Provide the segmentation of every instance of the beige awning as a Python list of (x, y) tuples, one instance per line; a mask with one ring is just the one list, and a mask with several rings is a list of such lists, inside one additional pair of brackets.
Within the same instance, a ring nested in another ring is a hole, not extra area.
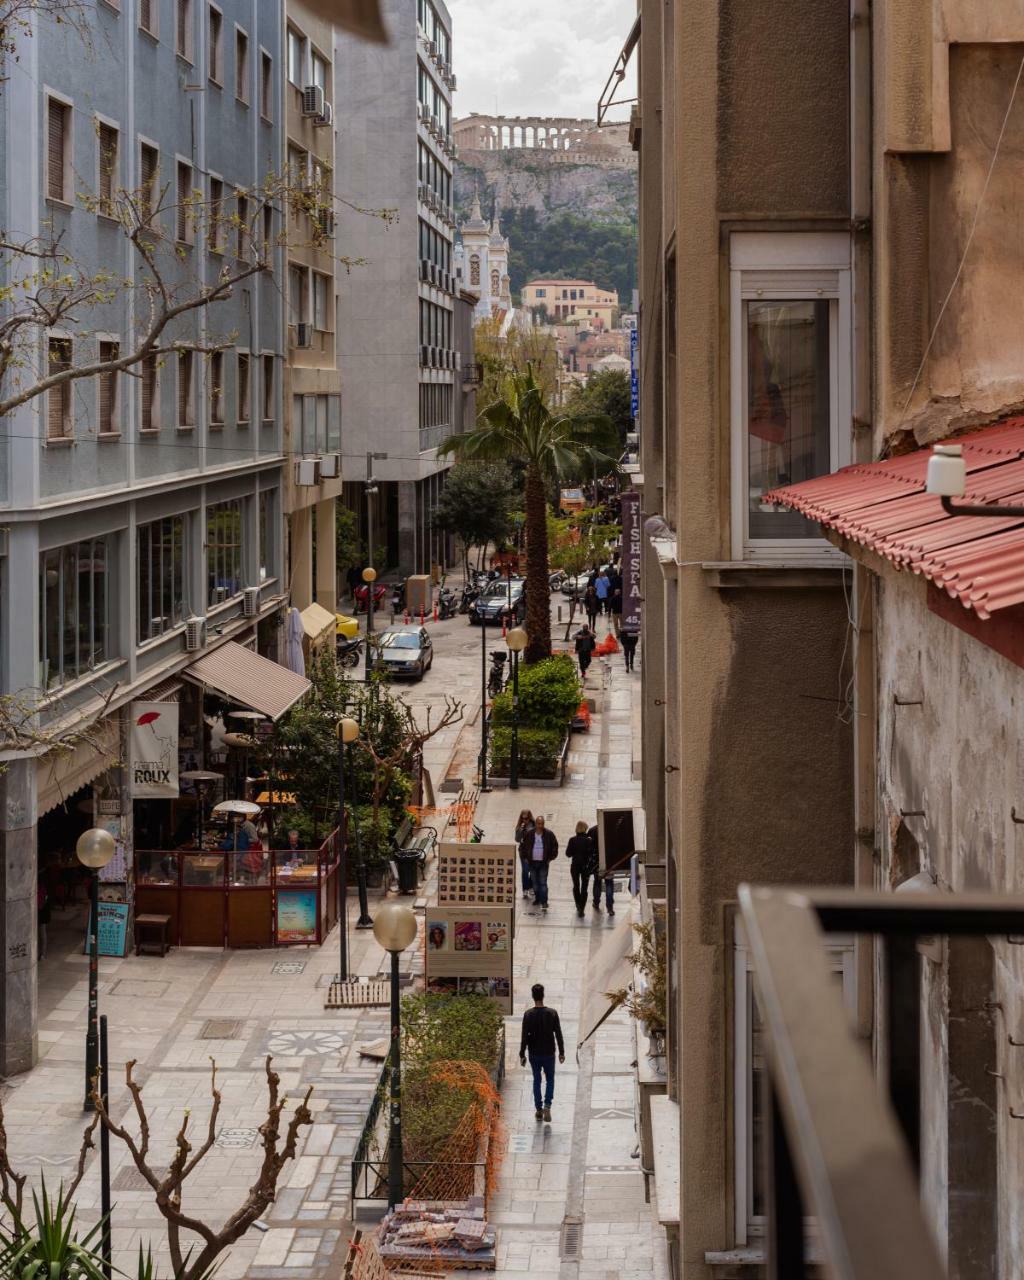
[(195, 682), (216, 690), (227, 698), (261, 712), (275, 721), (300, 700), (311, 687), (309, 680), (233, 641), (228, 641), (215, 650), (204, 655), (181, 673)]
[(629, 986), (633, 977), (632, 957), (633, 945), (633, 912), (631, 907), (623, 912), (613, 931), (606, 937), (593, 960), (588, 963), (578, 1030), (577, 1050), (590, 1039), (613, 1011), (613, 1005), (606, 993), (620, 990)]
[(314, 602), (300, 612), (300, 617), (305, 634), (311, 645), (315, 646), (328, 634), (333, 640), (337, 627), (336, 615)]
[(330, 22), (340, 29), (376, 43), (388, 43), (388, 35), (381, 16), (379, 0), (304, 0), (303, 8), (324, 21)]
[(66, 751), (53, 751), (37, 760), (37, 814), (41, 816), (63, 804), (67, 798), (118, 763), (119, 749), (119, 733), (117, 719), (100, 720), (87, 734), (87, 739)]

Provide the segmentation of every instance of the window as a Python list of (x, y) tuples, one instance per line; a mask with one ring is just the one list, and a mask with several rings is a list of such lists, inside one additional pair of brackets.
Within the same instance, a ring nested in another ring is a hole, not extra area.
[[(97, 381), (98, 385), (98, 429), (101, 434), (115, 434), (120, 431), (119, 380), (120, 374), (116, 371), (110, 370), (99, 374)], [(101, 363), (112, 363), (119, 359), (119, 345), (116, 341), (102, 340), (99, 344), (99, 359)]]
[(264, 204), (262, 211), (263, 231), (263, 251), (266, 256), (271, 252), (274, 243), (273, 226), (273, 210), (272, 206), (268, 204)]
[(287, 70), (290, 83), (298, 87), (303, 88), (304, 56), (304, 40), (293, 28), (289, 27), (287, 33)]
[(222, 251), (223, 224), (222, 220), (223, 198), (223, 180), (211, 176), (210, 181), (209, 210), (208, 215), (208, 247), (210, 252), (218, 253)]
[(176, 22), (176, 53), (187, 60), (191, 60), (192, 54), (192, 0), (176, 0), (177, 7)]
[(152, 219), (154, 212), (159, 165), (158, 149), (148, 144), (140, 143), (140, 213), (144, 221), (148, 223)]
[(192, 173), (191, 166), (179, 160), (177, 164), (175, 237), (180, 243), (191, 244), (194, 232), (194, 221), (191, 208), (192, 194)]
[(209, 420), (211, 426), (222, 427), (224, 422), (224, 354), (221, 350), (210, 353), (209, 362)]
[(500, 292), (500, 274), (497, 269), (491, 271), (491, 292), (492, 296), (497, 296)]
[(262, 418), (264, 422), (271, 422), (275, 417), (275, 389), (274, 385), (275, 357), (271, 354), (267, 354), (262, 357)]
[(731, 333), (733, 552), (735, 558), (797, 553), (832, 554), (813, 522), (764, 500), (772, 488), (833, 472), (848, 459), (851, 424), (849, 238), (841, 234), (733, 234), (731, 250)]
[(207, 604), (212, 607), (239, 594), (242, 590), (243, 537), (243, 512), (241, 499), (233, 499), (207, 507), (206, 569), (207, 573)]
[(249, 231), (249, 204), (248, 197), (243, 194), (237, 194), (237, 203), (236, 257), (240, 259), (245, 258)]
[(249, 100), (248, 35), (240, 29), (236, 28), (235, 49), (235, 94), (237, 99), (247, 104)]
[(250, 418), (250, 357), (248, 352), (239, 352), (237, 356), (237, 422), (239, 426), (247, 426)]
[(156, 354), (149, 354), (142, 358), (140, 373), (140, 430), (146, 432), (159, 430), (158, 391), (158, 360)]
[(157, 35), (156, 21), (159, 5), (157, 0), (139, 0), (138, 9), (138, 24), (141, 29), (152, 35)]
[(119, 134), (117, 128), (101, 121), (97, 127), (98, 143), (98, 177), (99, 211), (109, 216), (113, 214), (117, 182)]
[[(737, 920), (735, 926), (734, 983), (734, 1176), (736, 1216), (735, 1224), (736, 1244), (742, 1246), (765, 1233), (765, 1192), (763, 1168), (765, 1132), (762, 1086), (764, 1063), (762, 1040), (762, 1022), (754, 988), (751, 957), (741, 921)], [(855, 957), (853, 936), (834, 934), (826, 936), (825, 945), (850, 1018), (856, 1017)]]
[(182, 623), (189, 612), (186, 602), (186, 516), (176, 515), (139, 526), (137, 530), (137, 558), (136, 571), (137, 593), (137, 640), (139, 644), (158, 637)]
[(292, 187), (301, 192), (305, 191), (308, 183), (309, 173), (308, 153), (300, 148), (289, 145), (287, 153), (287, 180)]
[(546, 289), (539, 288), (535, 290), (537, 298), (542, 298), (546, 297)]
[(272, 490), (260, 491), (258, 502), (259, 571), (261, 584), (273, 576), (271, 559), (273, 551), (273, 522), (276, 492)]
[(313, 51), (311, 57), (311, 80), (312, 84), (319, 86), (324, 93), (326, 98), (328, 87), (327, 73), (328, 69), (327, 61), (317, 52)]
[(177, 424), (179, 429), (188, 429), (194, 426), (193, 377), (193, 352), (189, 350), (177, 352)]
[(108, 539), (99, 538), (83, 541), (45, 552), (40, 556), (40, 684), (47, 691), (71, 682), (106, 662), (109, 656)]
[(481, 266), (480, 255), (474, 254), (470, 256), (470, 286), (480, 286)]
[[(69, 438), (72, 434), (71, 405), (72, 382), (67, 380), (51, 388), (47, 393), (47, 439), (52, 440)], [(48, 377), (72, 369), (72, 342), (70, 338), (59, 337), (48, 339)]]
[(67, 202), (68, 198), (70, 163), (71, 107), (51, 97), (48, 102), (47, 171), (47, 196), (52, 199)]
[(330, 277), (314, 272), (313, 277), (313, 323), (316, 330), (329, 332), (332, 328), (330, 320)]
[(308, 282), (309, 271), (305, 266), (291, 264), (288, 269), (288, 290), (289, 322), (292, 326), (307, 322), (309, 309)]
[(260, 114), (264, 119), (269, 121), (273, 119), (273, 62), (269, 54), (261, 51), (260, 64)]
[(222, 83), (222, 50), (221, 46), (223, 22), (223, 16), (219, 10), (211, 5), (208, 12), (208, 75), (210, 80), (218, 84)]

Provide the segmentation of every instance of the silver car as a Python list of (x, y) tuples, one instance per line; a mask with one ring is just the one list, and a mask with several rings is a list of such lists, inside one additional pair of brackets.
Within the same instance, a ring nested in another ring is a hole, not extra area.
[(425, 626), (409, 626), (386, 630), (378, 638), (379, 649), (374, 660), (375, 669), (387, 671), (393, 677), (410, 677), (419, 680), (431, 666), (433, 659), (432, 641)]

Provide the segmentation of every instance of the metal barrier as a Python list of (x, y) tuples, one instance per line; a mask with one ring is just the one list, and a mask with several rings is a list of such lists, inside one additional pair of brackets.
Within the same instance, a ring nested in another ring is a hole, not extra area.
[[(801, 1280), (811, 1274), (805, 1228), (806, 1214), (815, 1217), (817, 1245), (828, 1275), (836, 1280), (940, 1280), (946, 1273), (922, 1211), (917, 1175), (920, 1131), (921, 976), (916, 939), (931, 935), (1024, 935), (1024, 899), (993, 895), (897, 894), (740, 886), (739, 899), (757, 981), (766, 1055), (767, 1259), (769, 1280)], [(882, 937), (886, 961), (885, 1008), (889, 1101), (880, 1094), (864, 1044), (852, 1032), (825, 953), (825, 932), (873, 933)]]

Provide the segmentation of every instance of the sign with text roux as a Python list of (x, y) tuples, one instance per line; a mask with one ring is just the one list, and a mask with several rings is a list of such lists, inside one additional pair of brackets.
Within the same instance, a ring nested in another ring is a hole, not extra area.
[(129, 775), (132, 798), (150, 798), (177, 797), (179, 793), (178, 768), (178, 704), (170, 702), (148, 702), (138, 701), (131, 704), (130, 761)]
[(512, 1007), (513, 906), (475, 904), (466, 906), (428, 907), (425, 924), (425, 976), (427, 992), (458, 995), (475, 994), (488, 996), (497, 1002), (504, 1013), (511, 1014)]
[(641, 627), (641, 554), (642, 520), (640, 508), (640, 493), (628, 490), (620, 495), (621, 507), (623, 558), (623, 606), (620, 629), (629, 632), (639, 632)]
[(516, 893), (516, 852), (514, 844), (441, 843), (438, 864), (438, 906), (457, 905), (464, 903), (514, 905)]

